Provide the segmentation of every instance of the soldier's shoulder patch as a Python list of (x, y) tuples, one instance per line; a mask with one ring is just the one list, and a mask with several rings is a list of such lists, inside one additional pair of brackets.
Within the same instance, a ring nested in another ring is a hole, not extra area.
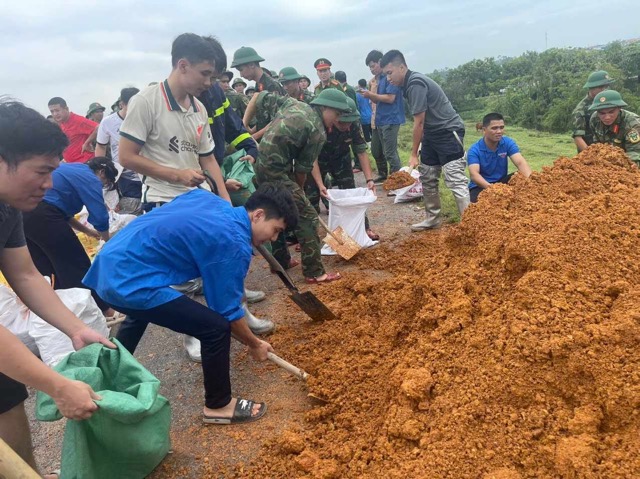
[(637, 130), (639, 129), (633, 129), (629, 131), (628, 131), (626, 135), (626, 140), (633, 144), (639, 143), (640, 141), (640, 131)]

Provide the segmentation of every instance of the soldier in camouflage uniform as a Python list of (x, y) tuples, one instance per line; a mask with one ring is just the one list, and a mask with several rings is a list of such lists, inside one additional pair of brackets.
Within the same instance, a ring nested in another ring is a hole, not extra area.
[[(255, 166), (257, 183), (278, 181), (284, 183), (293, 194), (299, 214), (299, 222), (295, 232), (301, 246), (302, 267), (306, 282), (312, 284), (340, 279), (339, 273), (326, 273), (322, 263), (320, 252), (321, 246), (317, 231), (318, 223), (316, 213), (306, 197), (302, 188), (307, 175), (317, 168), (317, 158), (327, 138), (326, 132), (334, 124), (341, 112), (349, 110), (346, 96), (338, 91), (329, 90), (316, 97), (310, 105), (297, 101), (281, 108), (268, 128), (259, 147), (259, 155)], [(274, 257), (286, 268), (292, 267), (291, 258), (282, 233), (276, 242), (272, 243)]]
[[(340, 189), (351, 189), (356, 187), (354, 175), (351, 166), (350, 147), (356, 152), (362, 164), (368, 188), (375, 194), (376, 191), (367, 151), (367, 144), (364, 138), (360, 124), (360, 116), (355, 102), (349, 98), (348, 103), (351, 110), (341, 115), (327, 134), (327, 140), (318, 158), (318, 164), (321, 178), (325, 177), (327, 173), (331, 174), (334, 183)], [(305, 193), (311, 204), (319, 214), (319, 200), (321, 196), (327, 197), (327, 189), (324, 185), (320, 186), (315, 178), (307, 178), (305, 185)], [(378, 240), (379, 236), (371, 231), (367, 217), (365, 217), (365, 226), (370, 239)]]
[(252, 136), (257, 141), (261, 140), (270, 122), (274, 119), (277, 112), (282, 106), (295, 104), (296, 100), (287, 96), (280, 96), (274, 93), (265, 91), (256, 94), (251, 98), (243, 119), (244, 125), (251, 125), (255, 121), (255, 128), (250, 129), (254, 132)]
[(593, 134), (590, 128), (589, 121), (592, 113), (589, 109), (593, 103), (593, 100), (596, 95), (607, 89), (615, 80), (611, 79), (606, 71), (597, 71), (590, 74), (583, 88), (588, 89), (587, 95), (578, 103), (572, 114), (574, 119), (572, 136), (579, 152), (583, 150), (588, 146), (593, 143)]
[(279, 73), (279, 80), (290, 98), (294, 98), (297, 100), (310, 104), (314, 97), (308, 90), (302, 88), (299, 81), (304, 78), (299, 74), (295, 68), (291, 67), (284, 67)]
[(340, 83), (332, 77), (331, 69), (332, 63), (328, 59), (324, 58), (320, 58), (314, 62), (314, 66), (316, 69), (320, 81), (314, 88), (314, 93), (316, 96), (323, 90), (332, 88), (337, 89), (342, 91), (343, 89)]
[(255, 81), (256, 85), (255, 87), (257, 92), (267, 91), (274, 92), (285, 97), (286, 93), (280, 83), (274, 79), (258, 64), (265, 59), (257, 54), (256, 50), (250, 47), (242, 47), (234, 53), (231, 68), (236, 68), (242, 77), (248, 80)]
[(607, 143), (621, 148), (626, 152), (630, 159), (640, 166), (640, 116), (622, 108), (628, 105), (617, 91), (607, 89), (596, 96), (589, 110), (593, 113), (590, 119), (590, 127), (593, 133), (595, 143)]
[(240, 78), (235, 78), (231, 84), (231, 86), (236, 92), (240, 94), (244, 94), (244, 89), (247, 88), (247, 83), (243, 80)]
[(311, 80), (306, 75), (302, 75), (300, 81), (300, 87), (304, 90), (308, 90), (308, 89), (311, 84)]

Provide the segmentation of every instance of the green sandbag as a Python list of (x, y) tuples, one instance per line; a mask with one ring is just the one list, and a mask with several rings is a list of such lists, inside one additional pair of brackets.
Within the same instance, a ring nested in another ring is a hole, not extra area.
[[(114, 478), (123, 479), (143, 479), (162, 461), (170, 448), (169, 432), (171, 419), (169, 401), (158, 393), (160, 381), (142, 366), (118, 341), (111, 339), (119, 348), (113, 350), (98, 344), (93, 344), (69, 355), (56, 366), (55, 370), (68, 378), (82, 381), (90, 385), (102, 399), (96, 402), (100, 408), (88, 419), (83, 421), (67, 420), (64, 437), (60, 479)], [(42, 421), (55, 421), (63, 418), (53, 399), (44, 393), (37, 392), (36, 418)]]
[(253, 184), (253, 180), (255, 173), (252, 164), (248, 161), (240, 161), (238, 160), (246, 155), (245, 149), (242, 149), (224, 158), (222, 165), (222, 169), (224, 180), (233, 179), (242, 183), (242, 188), (249, 190), (249, 194), (255, 192), (255, 185)]

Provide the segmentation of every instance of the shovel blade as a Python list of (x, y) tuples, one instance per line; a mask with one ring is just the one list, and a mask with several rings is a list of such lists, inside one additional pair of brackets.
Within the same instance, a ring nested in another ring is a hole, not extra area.
[(350, 259), (358, 253), (362, 248), (359, 243), (358, 243), (345, 232), (341, 226), (339, 226), (334, 230), (332, 231), (333, 235), (341, 241), (338, 242), (334, 237), (329, 234), (322, 240), (325, 243), (339, 255), (346, 260)]
[(329, 310), (325, 304), (320, 301), (317, 297), (310, 292), (306, 292), (302, 293), (294, 293), (290, 296), (294, 302), (310, 317), (315, 321), (323, 321), (336, 319), (336, 316)]

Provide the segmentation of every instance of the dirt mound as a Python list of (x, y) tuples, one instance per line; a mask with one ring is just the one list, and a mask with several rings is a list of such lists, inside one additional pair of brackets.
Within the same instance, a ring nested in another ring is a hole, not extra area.
[(412, 185), (417, 181), (407, 172), (403, 171), (393, 172), (383, 184), (383, 190), (388, 191), (399, 189)]
[(370, 268), (373, 263), (386, 272), (376, 279), (353, 274), (338, 283), (319, 288), (316, 293), (340, 316), (338, 321), (317, 325), (303, 325), (278, 332), (272, 339), (284, 356), (311, 373), (310, 390), (331, 402), (307, 412), (305, 428), (272, 441), (255, 465), (241, 476), (260, 478), (476, 478), (481, 479), (570, 478), (640, 478), (640, 219), (640, 173), (618, 148), (596, 145), (572, 159), (562, 158), (527, 181), (516, 176), (510, 185), (496, 185), (481, 195), (478, 203), (471, 206), (458, 227), (422, 234), (396, 250), (367, 250), (357, 261)]

